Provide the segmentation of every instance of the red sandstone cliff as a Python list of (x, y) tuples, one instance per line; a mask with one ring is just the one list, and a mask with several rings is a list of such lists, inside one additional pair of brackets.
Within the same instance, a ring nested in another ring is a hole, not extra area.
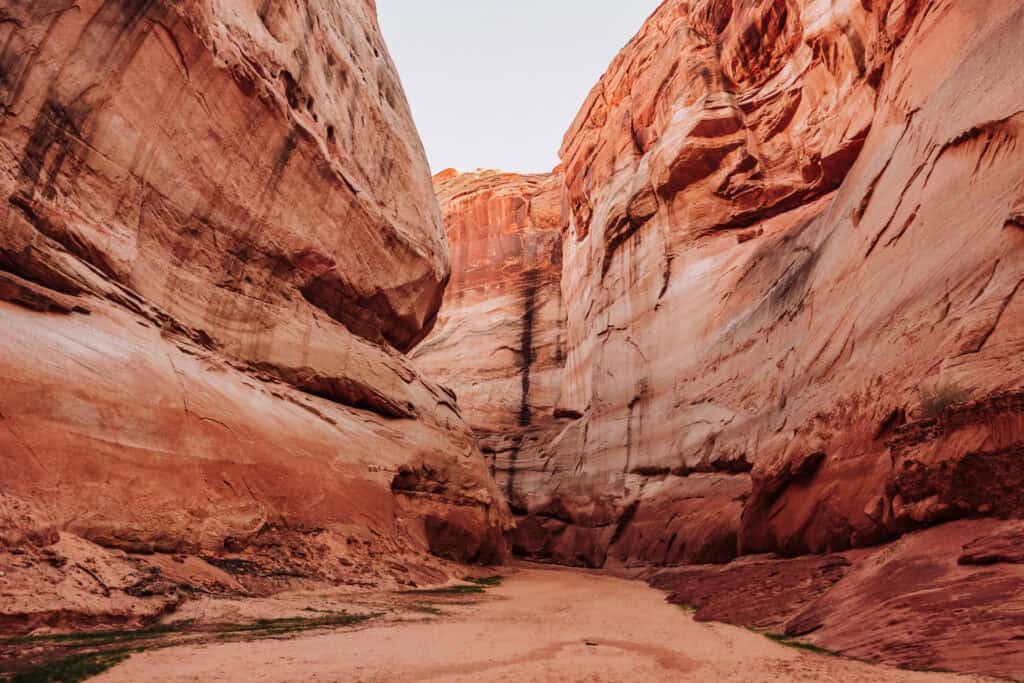
[[(580, 416), (540, 449), (549, 464), (545, 487), (552, 509), (530, 509), (533, 514), (565, 517), (591, 538), (588, 562), (604, 565), (607, 552), (618, 561), (728, 560), (738, 552), (770, 550), (805, 553), (869, 544), (932, 521), (991, 512), (1017, 513), (1016, 480), (993, 475), (1017, 441), (1017, 429), (998, 429), (989, 421), (938, 449), (890, 441), (898, 427), (915, 418), (920, 387), (951, 383), (971, 389), (982, 411), (1000, 392), (1020, 387), (1018, 288), (1024, 276), (1014, 257), (1024, 241), (1018, 226), (1024, 166), (1016, 149), (1023, 103), (1009, 45), (1021, 28), (1019, 7), (985, 10), (941, 0), (919, 3), (721, 2), (665, 2), (611, 66), (586, 103), (562, 146), (568, 223), (562, 248), (561, 282), (564, 334), (548, 328), (561, 323), (551, 315), (533, 334), (564, 335), (564, 364), (557, 381), (559, 398), (545, 415)], [(454, 248), (500, 226), (515, 226), (515, 206), (483, 202), (477, 207), (441, 193)], [(481, 411), (497, 402), (470, 385), (460, 394), (475, 429), (509, 430), (508, 409), (492, 417)], [(464, 364), (450, 356), (435, 364), (429, 346), (418, 351), (418, 362), (436, 367), (443, 380), (471, 377), (480, 358), (469, 343), (461, 347)], [(481, 275), (482, 261), (454, 269), (472, 271), (482, 297), (521, 262)], [(713, 511), (715, 522), (692, 537), (695, 519), (673, 513), (682, 500), (700, 500), (699, 517)], [(955, 487), (948, 478), (969, 454), (988, 475)], [(479, 197), (514, 192), (515, 183), (494, 175), (473, 185)], [(616, 533), (616, 512), (592, 514), (595, 497), (638, 515)], [(668, 533), (642, 531), (668, 515), (681, 526)], [(444, 316), (476, 318), (452, 295)]]
[[(562, 308), (560, 287), (561, 265), (561, 176), (524, 176), (486, 171), (464, 174), (441, 173), (434, 179), (451, 245), (453, 271), (435, 333), (411, 355), (426, 376), (446, 375), (457, 394), (464, 391), (473, 397), (464, 414), (468, 422), (504, 434), (551, 415), (558, 397), (557, 375), (561, 365), (560, 319)], [(451, 372), (469, 350), (477, 360), (462, 376)]]
[[(90, 623), (164, 609), (176, 599), (174, 575), (157, 590), (136, 588), (166, 553), (192, 557), (221, 589), (282, 587), (298, 577), (362, 583), (445, 573), (423, 557), (428, 549), (462, 560), (500, 559), (508, 514), (451, 394), (419, 375), (402, 354), (430, 331), (449, 272), (447, 249), (423, 153), (395, 71), (379, 34), (372, 2), (302, 3), (49, 0), (42, 2), (0, 1), (0, 192), (6, 199), (0, 212), (0, 513), (4, 626), (21, 627), (71, 617)], [(114, 569), (79, 575), (77, 559), (86, 555)], [(189, 573), (173, 562), (164, 575)]]
[(437, 326), (431, 337), (414, 351), (413, 359), (426, 376), (442, 377), (459, 398), (465, 420), (476, 432), (500, 489), (505, 492), (514, 509), (527, 510), (529, 492), (543, 489), (542, 481), (516, 481), (517, 472), (532, 476), (542, 469), (540, 464), (519, 461), (534, 452), (537, 441), (566, 420), (555, 418), (564, 349), (561, 281), (562, 233), (564, 224), (562, 195), (563, 177), (559, 174), (526, 176), (488, 171), (460, 174), (449, 170), (434, 177), (451, 246), (453, 271)]
[[(460, 382), (459, 398), (475, 430), (504, 433), (514, 451), (497, 460), (497, 475), (520, 516), (513, 544), (523, 554), (566, 563), (611, 567), (727, 562), (739, 555), (766, 552), (799, 555), (869, 547), (920, 529), (962, 518), (1021, 516), (1024, 442), (1018, 393), (1022, 383), (1024, 203), (1024, 86), (1016, 47), (1024, 38), (1024, 7), (1017, 3), (778, 0), (666, 0), (612, 64), (585, 104), (561, 147), (567, 217), (561, 260), (561, 330), (553, 317), (531, 333), (561, 340), (562, 371), (542, 370), (560, 395), (548, 414), (510, 428), (507, 408), (497, 415), (480, 376), (530, 375), (514, 355), (503, 373), (467, 343), (435, 363), (426, 347), (416, 358), (446, 384)], [(1024, 650), (1005, 638), (1024, 626), (1016, 610), (992, 610), (1019, 591), (1019, 560), (992, 550), (988, 572), (960, 559), (962, 545), (1007, 547), (1020, 532), (993, 519), (911, 535), (876, 555), (854, 554), (841, 567), (863, 561), (832, 594), (819, 585), (788, 613), (791, 634), (817, 633), (822, 645), (893, 662), (1020, 674)], [(468, 211), (441, 193), (452, 243), (514, 222), (500, 203)], [(473, 309), (450, 297), (443, 308), (445, 320), (475, 319), (473, 310), (519, 311), (521, 301), (488, 296), (490, 282), (481, 276)], [(935, 385), (964, 387), (976, 400), (924, 421), (918, 392)], [(934, 620), (938, 605), (921, 600), (919, 571), (964, 596), (955, 620)], [(907, 650), (922, 644), (891, 624), (931, 623), (936, 646), (915, 659)], [(742, 563), (722, 586), (736, 603), (746, 594)], [(842, 627), (875, 598), (880, 604), (857, 630)], [(903, 590), (885, 577), (917, 575)], [(971, 655), (951, 646), (971, 633)], [(766, 601), (790, 589), (769, 582)], [(487, 194), (505, 192), (490, 178)]]
[[(1016, 352), (1022, 317), (1015, 295), (1024, 276), (1016, 254), (1024, 240), (1014, 222), (1022, 192), (1020, 155), (1015, 152), (1024, 102), (1010, 44), (1020, 37), (1022, 8), (1012, 3), (995, 8), (958, 2), (836, 3), (831, 2), (667, 2), (612, 65), (567, 135), (562, 151), (572, 226), (565, 242), (563, 289), (577, 293), (567, 305), (567, 357), (560, 407), (585, 414), (566, 459), (580, 451), (613, 478), (624, 506), (640, 500), (637, 522), (658, 500), (698, 495), (732, 522), (713, 531), (723, 542), (702, 559), (729, 559), (726, 550), (816, 552), (877, 542), (916, 524), (984, 512), (966, 489), (958, 500), (930, 500), (926, 490), (904, 490), (900, 475), (906, 465), (890, 455), (888, 438), (917, 408), (919, 386), (945, 382), (968, 386), (979, 398), (1020, 386), (1024, 369)], [(690, 553), (684, 528), (672, 548), (633, 525), (608, 552), (623, 560), (672, 561)], [(710, 494), (689, 482), (693, 472), (714, 471), (745, 481), (752, 467), (753, 489)], [(1009, 492), (1017, 483), (980, 476), (970, 484), (995, 497)], [(952, 469), (919, 461), (937, 488)], [(942, 460), (953, 466), (975, 446), (945, 450)], [(998, 460), (1007, 444), (992, 444), (981, 451)]]

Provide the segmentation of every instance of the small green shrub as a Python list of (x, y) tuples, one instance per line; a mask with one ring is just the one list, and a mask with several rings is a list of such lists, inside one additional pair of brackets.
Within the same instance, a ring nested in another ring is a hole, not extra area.
[(401, 591), (402, 594), (409, 595), (461, 595), (480, 594), (485, 592), (484, 586), (475, 585), (457, 585), (437, 588), (409, 590)]
[(17, 674), (11, 679), (12, 683), (77, 683), (98, 675), (126, 660), (130, 655), (132, 651), (122, 651), (81, 654), (41, 665), (29, 671)]
[(442, 616), (446, 613), (436, 606), (428, 603), (418, 603), (405, 607), (409, 610), (414, 612), (436, 616)]
[(766, 637), (784, 646), (827, 656), (836, 657), (843, 657), (840, 653), (835, 652), (810, 643), (804, 642), (781, 634), (773, 633), (763, 633)]
[(491, 587), (498, 586), (503, 582), (504, 577), (500, 575), (492, 575), (494, 576), (482, 577), (483, 578), (466, 577), (464, 580), (468, 582), (483, 586)]
[(918, 390), (920, 401), (921, 418), (926, 419), (935, 419), (942, 415), (947, 408), (969, 402), (973, 397), (974, 391), (951, 381), (937, 383), (931, 386), (922, 385)]

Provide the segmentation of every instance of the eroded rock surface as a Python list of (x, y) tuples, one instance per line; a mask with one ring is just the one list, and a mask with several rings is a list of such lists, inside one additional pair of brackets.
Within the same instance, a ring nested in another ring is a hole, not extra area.
[[(1020, 523), (998, 521), (1024, 515), (1024, 398), (1024, 334), (1022, 198), (1024, 194), (1024, 82), (1015, 45), (1024, 40), (1024, 7), (938, 0), (875, 2), (668, 0), (608, 68), (565, 138), (557, 176), (564, 176), (559, 315), (545, 318), (544, 333), (558, 339), (557, 370), (545, 365), (543, 378), (559, 397), (528, 422), (515, 422), (510, 398), (480, 378), (522, 376), (518, 361), (495, 365), (478, 334), (435, 361), (428, 345), (419, 358), (445, 383), (458, 384), (460, 400), (475, 430), (504, 445), (494, 471), (518, 518), (512, 549), (531, 558), (645, 574), (704, 618), (766, 629), (856, 657), (914, 668), (941, 668), (1019, 678), (1023, 673)], [(511, 204), (484, 200), (470, 210), (443, 190), (440, 195), (450, 239), (525, 227)], [(503, 297), (503, 272), (523, 270), (510, 251), (481, 280), (472, 308), (447, 299), (447, 316), (481, 326), (479, 310), (521, 311), (523, 297)], [(928, 408), (927, 393), (957, 397)], [(691, 565), (657, 572), (640, 566)]]
[[(425, 519), (465, 529), (476, 542), (460, 559), (500, 558), (508, 514), (450, 394), (421, 376), (401, 354), (430, 332), (449, 272), (447, 248), (424, 156), (394, 68), (379, 33), (373, 3), (167, 2), (163, 0), (47, 0), (43, 2), (0, 2), (0, 196), (0, 378), (0, 485), (6, 494), (40, 511), (59, 532), (103, 548), (132, 553), (179, 553), (225, 567), (250, 588), (280, 587), (297, 578), (358, 582), (402, 581), (430, 548)], [(392, 486), (407, 468), (423, 472), (430, 485), (412, 489)]]
[[(1021, 191), (1022, 157), (1013, 151), (1021, 131), (1020, 75), (1004, 47), (1022, 36), (1021, 7), (1008, 5), (995, 12), (960, 3), (937, 0), (922, 3), (672, 2), (664, 4), (612, 66), (573, 126), (562, 149), (572, 226), (566, 240), (563, 289), (578, 293), (567, 305), (567, 362), (559, 406), (585, 414), (581, 434), (564, 459), (581, 452), (595, 477), (611, 477), (625, 509), (638, 500), (640, 512), (662, 496), (643, 473), (668, 468), (654, 483), (699, 469), (732, 471), (753, 483), (740, 517), (723, 502), (714, 503), (739, 535), (735, 551), (821, 552), (874, 543), (905, 529), (889, 515), (894, 499), (888, 435), (917, 408), (919, 386), (937, 382), (960, 383), (982, 397), (1020, 384), (1019, 253), (1024, 235), (1005, 224)], [(1020, 431), (1002, 430), (1007, 447), (1021, 439)], [(984, 513), (979, 504), (958, 509), (957, 515)], [(992, 435), (994, 426), (981, 421), (979, 431)], [(986, 82), (984, 93), (964, 84)]]
[(698, 566), (661, 570), (652, 577), (652, 584), (672, 592), (670, 600), (695, 606), (697, 618), (734, 623), (804, 640), (848, 656), (915, 669), (975, 672), (1017, 680), (1024, 668), (1024, 611), (1018, 598), (1024, 575), (1019, 554), (1006, 553), (1008, 547), (1024, 541), (1021, 523), (995, 520), (971, 520), (951, 523), (907, 535), (877, 550), (854, 550), (839, 554), (791, 559), (745, 558), (726, 566)]
[(427, 376), (439, 378), (458, 396), (464, 418), (476, 433), (499, 486), (517, 511), (530, 508), (529, 493), (545, 486), (536, 457), (545, 437), (554, 433), (571, 418), (555, 414), (564, 356), (562, 277), (563, 177), (559, 171), (548, 175), (520, 175), (487, 170), (461, 174), (449, 169), (434, 177), (452, 255), (452, 276), (434, 333), (412, 353), (414, 362)]
[[(505, 458), (511, 500), (521, 516), (514, 542), (525, 555), (594, 566), (723, 562), (750, 552), (823, 553), (876, 544), (923, 526), (973, 516), (1021, 514), (1019, 391), (1024, 374), (1021, 233), (1024, 101), (1016, 44), (1024, 37), (1024, 8), (1013, 2), (994, 7), (953, 1), (869, 2), (671, 0), (662, 4), (593, 90), (561, 147), (565, 218), (561, 270), (563, 360), (552, 414), (567, 420)], [(976, 401), (923, 421), (918, 390), (939, 385), (970, 389)], [(479, 355), (467, 344), (458, 360), (447, 357), (435, 375), (447, 383), (479, 366)], [(497, 403), (471, 385), (459, 393), (467, 413)], [(505, 430), (509, 423), (481, 413), (474, 428)], [(511, 447), (524, 430), (513, 424)], [(510, 222), (489, 214), (487, 224)]]

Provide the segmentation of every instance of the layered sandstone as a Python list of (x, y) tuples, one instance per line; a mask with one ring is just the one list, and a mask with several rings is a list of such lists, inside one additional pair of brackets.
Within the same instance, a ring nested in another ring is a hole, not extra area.
[[(1019, 406), (1000, 393), (1019, 388), (1024, 372), (1019, 351), (1024, 312), (1018, 293), (1022, 281), (1020, 211), (1024, 190), (1019, 143), (1024, 107), (1013, 44), (1021, 38), (1023, 10), (1012, 4), (992, 8), (941, 0), (911, 3), (680, 0), (665, 2), (613, 63), (584, 106), (561, 148), (568, 222), (562, 249), (564, 364), (553, 414), (578, 417), (518, 453), (513, 499), (528, 502), (515, 541), (526, 554), (588, 565), (727, 561), (740, 553), (771, 551), (796, 554), (870, 545), (924, 525), (967, 516), (1020, 513)], [(919, 418), (919, 390), (934, 385), (965, 387), (978, 399), (938, 429), (910, 426), (911, 436), (897, 436), (902, 425)], [(479, 363), (468, 344), (461, 363), (446, 360), (445, 382)], [(469, 411), (490, 401), (471, 388), (459, 395)]]
[[(445, 383), (459, 383), (459, 398), (478, 433), (503, 434), (509, 451), (496, 460), (496, 475), (519, 516), (512, 546), (523, 555), (557, 562), (614, 568), (730, 562), (736, 556), (770, 552), (787, 556), (845, 553), (781, 562), (768, 556), (674, 573), (660, 584), (702, 608), (701, 616), (783, 631), (847, 653), (909, 666), (936, 666), (1020, 676), (1022, 615), (1011, 604), (1020, 587), (1018, 528), (990, 519), (1024, 515), (1022, 399), (1024, 155), (1024, 91), (1017, 49), (1024, 36), (1024, 7), (943, 0), (850, 2), (810, 0), (666, 0), (608, 68), (566, 136), (561, 152), (565, 227), (561, 247), (561, 319), (545, 321), (544, 333), (559, 340), (561, 368), (543, 375), (559, 396), (544, 416), (519, 423), (477, 376), (522, 377), (518, 356), (501, 371), (470, 338), (435, 363), (427, 346), (418, 357)], [(442, 208), (452, 242), (516, 223), (511, 205), (483, 203), (473, 211), (442, 190)], [(506, 261), (480, 278), (475, 310), (520, 310), (488, 288), (519, 267)], [(958, 398), (943, 410), (926, 411), (923, 398), (932, 389)], [(474, 313), (449, 295), (445, 316), (473, 321)], [(877, 552), (865, 549), (913, 533)]]
[(525, 175), (487, 171), (461, 173), (451, 170), (435, 175), (435, 185), (452, 254), (452, 275), (434, 333), (413, 352), (413, 359), (426, 376), (441, 377), (459, 398), (464, 417), (476, 434), (500, 489), (505, 492), (514, 510), (529, 509), (528, 492), (543, 489), (544, 481), (518, 479), (520, 472), (529, 477), (541, 476), (542, 464), (528, 460), (539, 440), (567, 419), (555, 414), (563, 362), (562, 235), (564, 224), (561, 174)]
[[(101, 546), (95, 553), (167, 553), (204, 558), (253, 588), (304, 577), (361, 583), (408, 576), (428, 549), (456, 559), (486, 561), (501, 558), (507, 512), (451, 394), (423, 377), (402, 354), (430, 332), (449, 272), (447, 248), (422, 149), (394, 69), (379, 33), (373, 3), (354, 0), (330, 8), (312, 3), (49, 0), (42, 2), (0, 2), (0, 194), (0, 377), (0, 482), (5, 494), (47, 519), (45, 526)], [(21, 534), (17, 545), (39, 558), (55, 537)], [(22, 609), (25, 623), (59, 603)]]
[(783, 560), (747, 557), (725, 566), (693, 566), (659, 570), (650, 577), (653, 585), (671, 592), (670, 600), (695, 607), (695, 619), (730, 622), (789, 637), (800, 637), (820, 647), (858, 658), (919, 670), (948, 670), (982, 673), (1016, 681), (1024, 669), (1024, 647), (1019, 643), (1024, 632), (1024, 611), (1018, 598), (1024, 575), (1019, 547), (1024, 538), (1021, 522), (985, 519), (959, 521), (909, 534), (881, 548)]

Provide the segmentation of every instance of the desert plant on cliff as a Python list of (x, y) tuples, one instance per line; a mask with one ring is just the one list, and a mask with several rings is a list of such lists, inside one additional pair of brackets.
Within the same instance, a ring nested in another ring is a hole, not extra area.
[(920, 401), (920, 412), (923, 419), (936, 419), (949, 407), (966, 403), (973, 398), (974, 391), (951, 381), (947, 382), (940, 382), (930, 386), (922, 385), (918, 390)]

